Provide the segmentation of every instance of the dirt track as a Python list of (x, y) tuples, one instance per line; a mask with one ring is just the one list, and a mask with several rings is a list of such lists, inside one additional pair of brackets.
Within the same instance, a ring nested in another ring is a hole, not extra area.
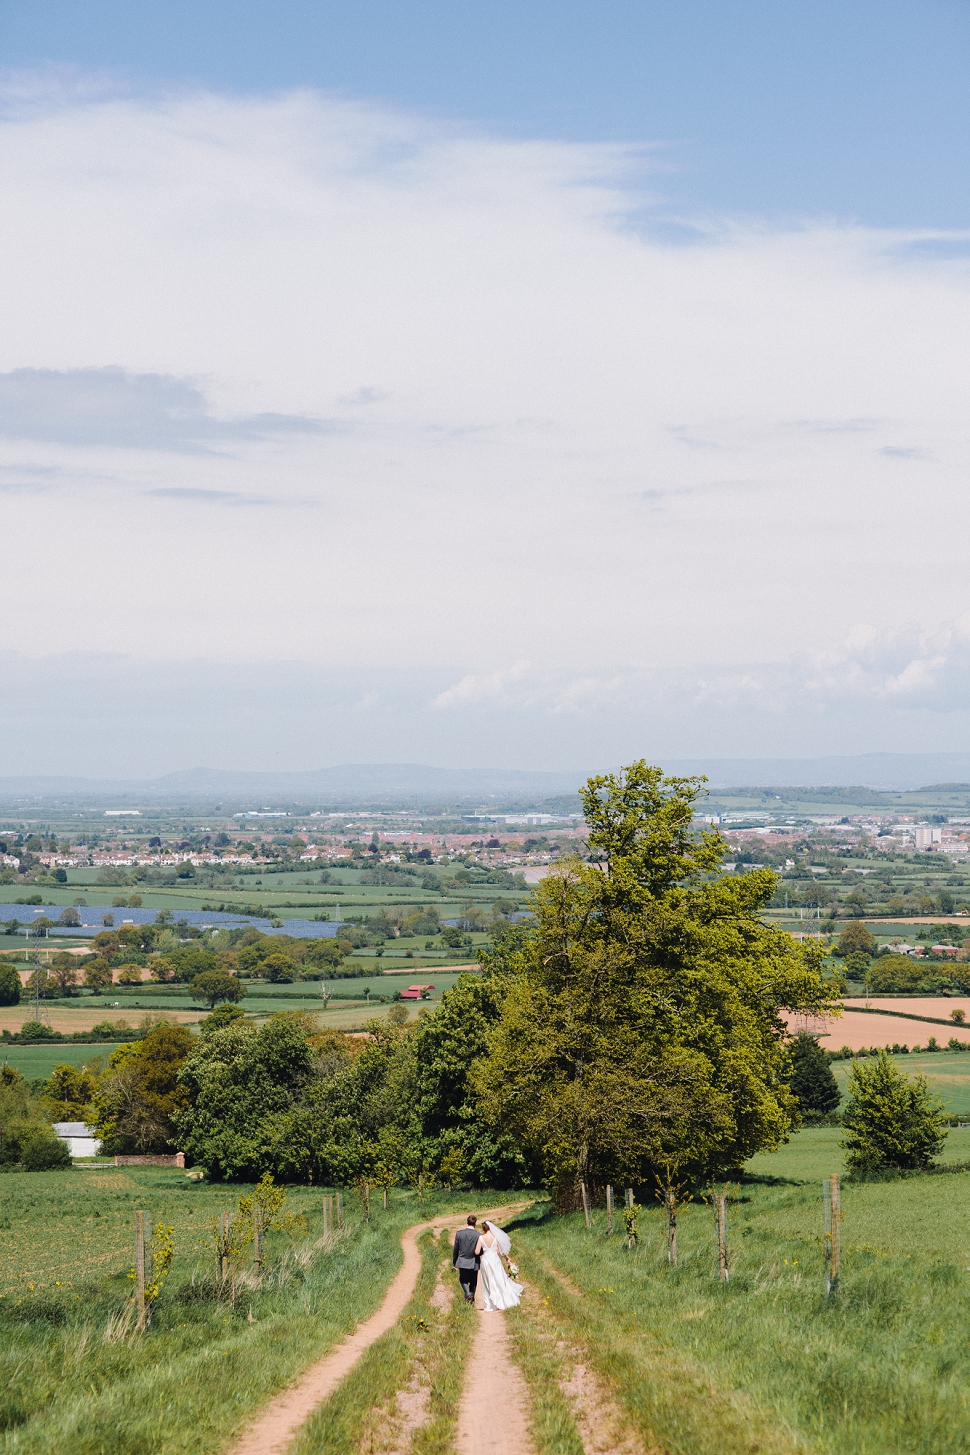
[(527, 1393), (522, 1375), (511, 1359), (508, 1347), (508, 1335), (504, 1313), (486, 1313), (479, 1309), (477, 1313), (479, 1324), (471, 1351), (459, 1416), (456, 1444), (459, 1455), (533, 1455), (534, 1448), (529, 1435), (529, 1417)]
[[(229, 1449), (226, 1455), (282, 1455), (299, 1429), (316, 1407), (334, 1391), (370, 1345), (397, 1322), (413, 1293), (421, 1267), (421, 1256), (417, 1246), (418, 1235), (430, 1227), (435, 1233), (460, 1226), (465, 1220), (463, 1215), (453, 1215), (414, 1225), (402, 1235), (403, 1262), (377, 1312), (358, 1326), (352, 1335), (305, 1371), (298, 1384), (282, 1393), (268, 1405), (249, 1428)], [(506, 1444), (493, 1448), (507, 1450), (510, 1455), (525, 1455), (531, 1447)], [(467, 1455), (490, 1452), (493, 1447), (472, 1445), (463, 1448)], [(512, 1209), (495, 1209), (482, 1215), (495, 1218)]]

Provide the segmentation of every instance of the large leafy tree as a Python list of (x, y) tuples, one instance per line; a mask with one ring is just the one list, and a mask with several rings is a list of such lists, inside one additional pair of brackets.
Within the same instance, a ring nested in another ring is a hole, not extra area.
[(583, 1178), (594, 1183), (670, 1185), (727, 1172), (758, 1151), (779, 1146), (793, 1124), (796, 1106), (787, 1082), (788, 1060), (782, 1011), (821, 1010), (829, 1004), (818, 953), (762, 922), (760, 912), (774, 892), (775, 877), (768, 869), (730, 877), (720, 872), (724, 844), (715, 832), (696, 833), (691, 817), (703, 780), (666, 777), (641, 760), (619, 774), (590, 779), (582, 795), (594, 863), (576, 862), (544, 880), (535, 897), (536, 926), (508, 964), (500, 1017), (488, 1037), (488, 1053), (472, 1069), (471, 1080), (492, 1125), (540, 1160), (548, 1182), (563, 1189)]
[(164, 1153), (172, 1150), (175, 1143), (175, 1118), (187, 1099), (179, 1081), (179, 1075), (196, 1038), (183, 1026), (159, 1025), (148, 1032), (141, 1040), (119, 1048), (110, 1055), (107, 1069), (99, 1079), (93, 1097), (93, 1121), (105, 1152), (116, 1154)]
[(21, 982), (16, 968), (8, 963), (0, 963), (0, 1005), (6, 1006), (19, 1004), (21, 996)]
[(215, 1179), (255, 1179), (267, 1171), (284, 1180), (348, 1184), (362, 1177), (375, 1178), (381, 1168), (392, 1169), (395, 1178), (418, 1167), (413, 1118), (415, 1059), (411, 1032), (378, 1026), (365, 1042), (334, 1032), (319, 1034), (312, 1017), (284, 1012), (260, 1027), (239, 1021), (203, 1031), (180, 1080), (190, 1102), (177, 1118), (185, 1151)]
[(245, 997), (247, 986), (235, 976), (220, 968), (215, 968), (196, 975), (191, 983), (191, 989), (195, 995), (208, 1000), (211, 1010), (219, 1003), (233, 1004)]
[(93, 1066), (76, 1067), (66, 1063), (56, 1065), (44, 1086), (43, 1092), (45, 1109), (53, 1121), (86, 1121), (91, 1113), (91, 1104), (97, 1085), (98, 1075), (103, 1068), (101, 1060), (95, 1060)]
[(302, 1100), (316, 1072), (315, 1059), (308, 1033), (314, 1029), (305, 1016), (286, 1013), (274, 1016), (262, 1027), (238, 1021), (199, 1037), (178, 1078), (185, 1102), (174, 1118), (182, 1149), (214, 1179), (258, 1178), (264, 1171), (285, 1171), (295, 1177), (305, 1170), (306, 1157), (300, 1152), (298, 1167), (282, 1165), (294, 1156), (285, 1149), (293, 1142), (294, 1124)]
[(0, 1127), (2, 1131), (0, 1142), (0, 1167), (6, 1167), (19, 1162), (27, 1145), (44, 1138), (49, 1146), (56, 1139), (45, 1116), (43, 1108), (20, 1072), (5, 1062), (0, 1067)]
[(482, 974), (462, 976), (444, 997), (436, 1012), (422, 1017), (414, 1031), (415, 1067), (415, 1112), (422, 1162), (437, 1173), (443, 1164), (477, 1186), (510, 1187), (535, 1183), (535, 1162), (511, 1134), (489, 1124), (470, 1083), (471, 1068), (488, 1050), (488, 1035), (500, 1018), (511, 958), (521, 950), (525, 932), (514, 926), (498, 933), (489, 966)]

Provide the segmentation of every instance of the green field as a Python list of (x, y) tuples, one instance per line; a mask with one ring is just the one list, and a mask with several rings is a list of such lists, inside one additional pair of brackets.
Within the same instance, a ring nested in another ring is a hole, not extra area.
[[(260, 1018), (282, 1011), (303, 1010), (324, 1016), (324, 1024), (339, 1029), (357, 1028), (373, 1018), (384, 1018), (390, 1009), (392, 997), (412, 983), (412, 976), (342, 978), (328, 982), (331, 991), (339, 991), (339, 997), (328, 1001), (325, 1016), (322, 1010), (319, 982), (310, 981), (285, 984), (246, 982), (251, 988), (240, 1006), (247, 1015)], [(45, 1000), (44, 1006), (61, 1011), (78, 1010), (104, 1012), (106, 1019), (117, 1019), (119, 1014), (135, 1025), (144, 1013), (195, 1012), (200, 1019), (208, 1013), (208, 1007), (192, 997), (186, 987), (158, 987), (149, 985), (141, 990), (116, 986), (109, 996), (99, 996), (83, 993), (70, 998)], [(422, 1005), (430, 1007), (440, 1002), (441, 995), (455, 983), (461, 973), (439, 974), (418, 968), (413, 975), (413, 983), (429, 984), (434, 987), (432, 998), (426, 1002), (405, 1002), (413, 1012)], [(370, 998), (364, 995), (365, 988), (371, 990)], [(84, 1048), (73, 1048), (86, 1054)]]
[[(68, 907), (80, 893), (91, 906), (112, 909), (112, 899), (138, 893), (145, 909), (200, 910), (204, 904), (214, 909), (224, 903), (229, 909), (261, 906), (270, 911), (290, 911), (290, 917), (307, 918), (322, 913), (331, 919), (356, 914), (369, 914), (381, 909), (426, 905), (435, 906), (443, 919), (455, 917), (465, 903), (487, 907), (498, 899), (513, 899), (525, 906), (530, 890), (483, 883), (457, 886), (446, 892), (422, 888), (421, 876), (407, 876), (400, 885), (361, 885), (362, 870), (343, 869), (333, 872), (330, 882), (321, 886), (318, 875), (301, 871), (241, 877), (233, 881), (202, 885), (191, 881), (171, 887), (149, 887), (141, 885), (118, 887), (98, 885), (99, 868), (69, 869), (67, 885), (0, 885), (0, 903), (12, 903), (28, 894), (40, 893), (46, 906)], [(424, 943), (420, 936), (412, 944)]]
[(0, 1048), (0, 1063), (6, 1062), (28, 1079), (49, 1078), (55, 1065), (68, 1064), (75, 1066), (85, 1065), (99, 1058), (106, 1060), (110, 1053), (116, 1049), (116, 1044), (106, 1042), (101, 1044), (79, 1045), (74, 1044), (58, 1045), (12, 1046)]
[[(472, 964), (467, 972), (437, 973), (432, 969), (415, 966), (413, 974), (384, 976), (339, 977), (326, 982), (332, 998), (328, 1001), (327, 1017), (343, 1014), (352, 1007), (379, 1012), (381, 995), (389, 1000), (411, 983), (434, 986), (431, 1004), (438, 1002), (442, 994), (453, 985), (462, 973), (475, 973), (477, 966)], [(95, 995), (84, 991), (73, 997), (47, 999), (44, 1005), (61, 1010), (82, 1009), (86, 1011), (103, 1009), (109, 1016), (119, 1009), (123, 1012), (148, 1011), (160, 1012), (197, 1010), (204, 1015), (208, 1008), (193, 998), (187, 986), (156, 986), (148, 982), (142, 989), (116, 986), (107, 995)], [(298, 981), (277, 984), (258, 981), (245, 983), (248, 992), (241, 1004), (245, 1013), (258, 1016), (284, 1010), (305, 1009), (319, 1013), (321, 1008), (320, 981)]]
[[(8, 1173), (0, 1177), (0, 1449), (28, 1455), (149, 1455), (221, 1451), (250, 1413), (350, 1330), (376, 1306), (400, 1261), (400, 1231), (422, 1216), (459, 1205), (454, 1197), (438, 1193), (419, 1207), (415, 1193), (394, 1192), (388, 1212), (374, 1206), (370, 1225), (363, 1223), (359, 1204), (347, 1193), (347, 1231), (326, 1241), (321, 1235), (321, 1192), (304, 1188), (290, 1190), (289, 1208), (306, 1216), (306, 1229), (270, 1234), (264, 1276), (253, 1275), (250, 1248), (238, 1262), (235, 1286), (216, 1287), (210, 1226), (223, 1210), (233, 1210), (244, 1187), (207, 1186), (177, 1171), (99, 1169), (51, 1174)], [(139, 1207), (175, 1229), (175, 1259), (147, 1334), (140, 1338), (112, 1336), (112, 1328), (129, 1300), (134, 1214)], [(369, 1363), (374, 1393), (381, 1367), (379, 1354)]]
[[(919, 1073), (926, 1077), (932, 1090), (940, 1097), (946, 1109), (951, 1115), (970, 1118), (970, 1053), (940, 1052), (896, 1056), (892, 1058), (896, 1066), (910, 1074)], [(832, 1068), (843, 1091), (853, 1061), (832, 1062)], [(945, 1036), (945, 1028), (941, 1028)]]
[[(630, 1253), (621, 1236), (606, 1237), (605, 1212), (597, 1210), (588, 1234), (581, 1217), (527, 1216), (513, 1233), (521, 1267), (542, 1297), (515, 1314), (547, 1338), (550, 1350), (569, 1348), (610, 1381), (646, 1447), (688, 1455), (723, 1455), (723, 1451), (796, 1455), (956, 1455), (970, 1449), (970, 1349), (964, 1332), (970, 1319), (970, 1172), (963, 1171), (842, 1185), (842, 1283), (837, 1295), (824, 1297), (821, 1176), (839, 1169), (837, 1128), (801, 1131), (779, 1154), (754, 1158), (742, 1183), (732, 1189), (728, 1228), (731, 1280), (718, 1283), (712, 1209), (700, 1200), (682, 1208), (678, 1216), (678, 1266), (666, 1266), (661, 1218), (648, 1208), (639, 1214), (640, 1244)], [(970, 1132), (952, 1132), (946, 1154), (951, 1160), (970, 1158)]]
[[(760, 1154), (746, 1164), (746, 1171), (754, 1176), (793, 1182), (816, 1181), (832, 1173), (843, 1174), (845, 1170), (843, 1154), (838, 1145), (844, 1133), (838, 1125), (803, 1129), (793, 1134), (789, 1141), (778, 1152)], [(970, 1162), (970, 1128), (951, 1128), (939, 1160), (942, 1164)]]

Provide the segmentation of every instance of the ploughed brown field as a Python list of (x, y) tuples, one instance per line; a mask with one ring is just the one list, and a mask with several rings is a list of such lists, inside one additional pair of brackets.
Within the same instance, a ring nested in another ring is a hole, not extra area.
[[(870, 1009), (883, 1009), (924, 1016), (932, 1016), (948, 1022), (946, 1026), (920, 1020), (902, 1019), (896, 1015), (863, 1014), (847, 1008), (840, 1017), (818, 1017), (786, 1016), (790, 1029), (821, 1033), (823, 1047), (833, 1051), (845, 1046), (854, 1050), (876, 1046), (890, 1047), (893, 1043), (924, 1046), (932, 1035), (944, 1046), (952, 1035), (970, 1046), (970, 997), (870, 997)], [(949, 1021), (953, 1009), (961, 1009), (966, 1013), (967, 1025), (963, 1027)], [(844, 1002), (848, 1007), (865, 1005), (865, 999), (853, 998)]]

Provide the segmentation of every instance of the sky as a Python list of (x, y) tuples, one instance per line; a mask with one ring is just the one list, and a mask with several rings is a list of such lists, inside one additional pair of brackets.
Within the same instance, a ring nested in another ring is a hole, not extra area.
[(356, 760), (592, 771), (630, 759), (963, 750), (970, 725), (970, 592), (966, 567), (970, 242), (967, 7), (943, 3), (406, 3), (8, 3), (0, 14), (0, 484), (5, 520), (3, 772), (150, 775), (193, 766), (300, 769)]

